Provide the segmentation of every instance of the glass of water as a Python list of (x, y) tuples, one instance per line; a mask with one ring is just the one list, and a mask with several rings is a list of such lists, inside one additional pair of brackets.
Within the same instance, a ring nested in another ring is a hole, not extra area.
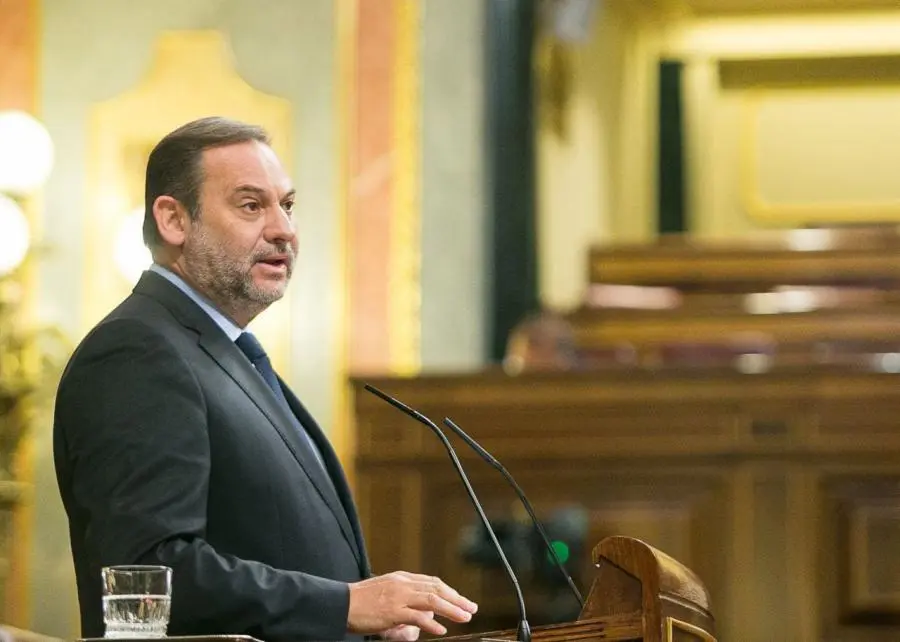
[(166, 636), (170, 613), (172, 569), (165, 566), (135, 565), (133, 566), (111, 566), (102, 568), (103, 596), (103, 610), (106, 638), (162, 638)]

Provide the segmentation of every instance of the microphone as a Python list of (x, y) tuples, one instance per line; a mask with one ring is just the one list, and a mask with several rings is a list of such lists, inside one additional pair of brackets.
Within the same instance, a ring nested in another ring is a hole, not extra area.
[(437, 424), (419, 412), (371, 385), (365, 384), (365, 389), (429, 428), (433, 431), (443, 444), (469, 496), (471, 501), (489, 536), (513, 585), (519, 610), (520, 620), (517, 630), (517, 642), (532, 642), (531, 629), (527, 620), (524, 599), (516, 576), (478, 499), (452, 445), (446, 435)]
[(527, 512), (557, 567), (583, 610), (585, 603), (583, 597), (551, 544), (547, 535), (524, 492), (508, 471), (499, 461), (449, 418), (444, 418), (443, 423), (448, 427), (489, 464), (500, 472), (514, 490)]

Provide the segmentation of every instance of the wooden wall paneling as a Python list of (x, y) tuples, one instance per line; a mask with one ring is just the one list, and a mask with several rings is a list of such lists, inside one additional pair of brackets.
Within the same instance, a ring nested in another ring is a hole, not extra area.
[(817, 450), (825, 452), (883, 452), (887, 449), (900, 451), (900, 433), (897, 420), (900, 415), (900, 398), (897, 378), (889, 374), (873, 374), (856, 377), (836, 376), (825, 378), (821, 381), (820, 399), (814, 410), (815, 429), (810, 442)]
[(752, 640), (745, 629), (748, 619), (748, 612), (754, 609), (754, 587), (751, 581), (734, 581), (734, 578), (752, 578), (754, 574), (753, 554), (754, 550), (753, 533), (754, 508), (753, 501), (753, 471), (752, 466), (737, 460), (733, 465), (728, 481), (729, 528), (720, 548), (711, 550), (723, 556), (727, 580), (724, 591), (717, 594), (710, 593), (717, 605), (714, 611), (718, 624), (718, 631), (724, 640)]
[[(727, 513), (722, 471), (712, 467), (702, 472), (670, 466), (661, 468), (651, 461), (626, 464), (548, 463), (524, 467), (511, 464), (511, 470), (528, 494), (540, 517), (545, 519), (556, 509), (575, 506), (585, 510), (589, 520), (582, 550), (573, 552), (570, 570), (585, 592), (593, 575), (588, 552), (594, 543), (611, 534), (629, 534), (667, 551), (702, 574), (718, 589), (725, 583), (722, 556), (704, 554), (724, 537), (725, 526), (720, 516)], [(440, 576), (483, 606), (479, 628), (507, 627), (515, 623), (516, 611), (513, 591), (501, 568), (490, 569), (459, 562), (464, 529), (480, 523), (449, 461), (426, 465), (421, 478), (423, 483), (421, 535), (421, 571)], [(515, 496), (500, 476), (478, 460), (466, 468), (491, 520), (517, 519), (529, 524)], [(528, 603), (534, 611), (529, 617), (535, 622), (550, 622), (554, 614), (541, 608), (548, 594), (531, 579), (529, 568), (516, 567)], [(577, 605), (564, 590), (557, 593), (552, 607), (565, 603), (577, 615)], [(398, 555), (380, 548), (372, 552), (374, 560), (381, 554)], [(388, 475), (386, 468), (375, 474), (367, 467), (373, 482), (376, 475)], [(374, 485), (379, 495), (388, 487), (380, 482)], [(378, 514), (382, 524), (391, 521), (387, 514)], [(405, 523), (413, 531), (416, 524)], [(465, 627), (455, 629), (464, 633)]]
[(362, 528), (366, 535), (367, 549), (375, 574), (391, 572), (397, 570), (413, 570), (422, 568), (421, 546), (423, 541), (422, 532), (423, 517), (422, 512), (422, 477), (418, 470), (382, 468), (378, 470), (362, 472), (358, 476), (359, 485), (356, 494)]
[[(509, 468), (544, 518), (562, 506), (580, 506), (587, 512), (589, 541), (615, 533), (641, 538), (693, 568), (710, 589), (720, 642), (821, 641), (878, 642), (900, 638), (900, 569), (889, 559), (900, 532), (900, 446), (896, 431), (898, 376), (847, 369), (822, 368), (747, 375), (721, 370), (700, 371), (539, 374), (509, 377), (493, 371), (469, 375), (387, 379), (372, 382), (437, 420), (449, 414)], [(360, 503), (387, 501), (388, 510), (364, 510), (367, 531), (392, 536), (400, 514), (410, 518), (402, 526), (419, 538), (419, 568), (442, 576), (483, 603), (479, 620), (487, 628), (514, 623), (515, 607), (507, 580), (498, 569), (486, 570), (464, 563), (459, 557), (461, 529), (477, 519), (439, 444), (422, 428), (357, 388), (356, 420), (366, 447), (355, 462), (364, 484)], [(497, 474), (460, 444), (460, 454), (490, 515), (499, 519), (518, 516), (515, 497)], [(417, 476), (421, 483), (418, 507), (411, 511), (381, 496), (399, 494), (404, 476)], [(525, 571), (524, 590), (529, 604), (536, 603), (533, 622), (540, 622), (539, 606), (547, 600)], [(399, 561), (408, 544), (376, 544), (372, 557)], [(587, 577), (593, 569), (572, 563)]]
[(367, 459), (372, 458), (383, 459), (407, 458), (412, 455), (419, 454), (428, 442), (435, 439), (427, 434), (428, 428), (409, 418), (380, 400), (376, 400), (370, 413), (355, 419), (356, 441), (356, 453), (358, 458)]
[(788, 510), (785, 520), (785, 541), (788, 593), (790, 601), (790, 615), (786, 621), (790, 627), (790, 632), (794, 640), (821, 640), (819, 614), (821, 610), (821, 601), (816, 597), (819, 588), (818, 575), (818, 556), (819, 534), (822, 527), (818, 502), (819, 496), (818, 480), (819, 474), (815, 461), (820, 458), (816, 457), (810, 462), (792, 462), (788, 470), (787, 502)]
[(753, 604), (743, 604), (746, 611), (754, 610), (755, 616), (744, 621), (745, 631), (754, 639), (795, 639), (789, 627), (793, 613), (788, 573), (790, 569), (787, 563), (789, 545), (786, 530), (786, 519), (790, 509), (788, 505), (786, 472), (782, 467), (770, 465), (753, 470), (752, 491), (753, 513), (752, 533), (754, 574), (746, 580), (752, 583)]
[(900, 566), (896, 562), (897, 543), (900, 539), (900, 466), (894, 465), (864, 472), (858, 469), (828, 471), (821, 480), (821, 507), (823, 522), (820, 531), (820, 578), (823, 582), (820, 597), (822, 604), (821, 625), (827, 636), (848, 640), (897, 639), (900, 635)]

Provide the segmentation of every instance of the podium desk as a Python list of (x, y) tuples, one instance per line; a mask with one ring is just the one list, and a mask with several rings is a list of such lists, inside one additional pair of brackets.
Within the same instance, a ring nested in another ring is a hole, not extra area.
[[(592, 560), (596, 568), (595, 578), (585, 601), (585, 606), (576, 621), (536, 627), (531, 631), (534, 642), (594, 642), (716, 642), (709, 596), (703, 583), (691, 570), (664, 553), (637, 539), (616, 536), (605, 538), (593, 549)], [(516, 632), (511, 630), (474, 633), (458, 636), (439, 638), (448, 642), (483, 642), (516, 640)], [(163, 638), (169, 642), (261, 642), (252, 637), (243, 635), (211, 635), (207, 636), (175, 636)], [(88, 638), (78, 642), (109, 642), (101, 638)], [(157, 639), (135, 639), (130, 642), (161, 642)]]
[[(532, 628), (533, 642), (561, 642), (568, 641), (589, 642), (717, 642), (708, 592), (701, 580), (689, 569), (668, 555), (639, 540), (627, 537), (615, 536), (603, 539), (592, 551), (592, 560), (597, 570), (582, 612), (575, 621)], [(449, 642), (486, 642), (490, 640), (516, 640), (516, 631), (507, 630), (442, 638)]]

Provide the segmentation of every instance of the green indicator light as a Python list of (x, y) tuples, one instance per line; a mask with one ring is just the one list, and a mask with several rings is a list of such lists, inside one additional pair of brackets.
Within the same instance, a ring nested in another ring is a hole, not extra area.
[[(561, 563), (565, 564), (569, 560), (570, 551), (569, 546), (564, 542), (559, 540), (551, 541), (551, 546), (556, 555)], [(553, 559), (549, 552), (547, 554), (547, 558), (549, 562), (553, 563)]]

